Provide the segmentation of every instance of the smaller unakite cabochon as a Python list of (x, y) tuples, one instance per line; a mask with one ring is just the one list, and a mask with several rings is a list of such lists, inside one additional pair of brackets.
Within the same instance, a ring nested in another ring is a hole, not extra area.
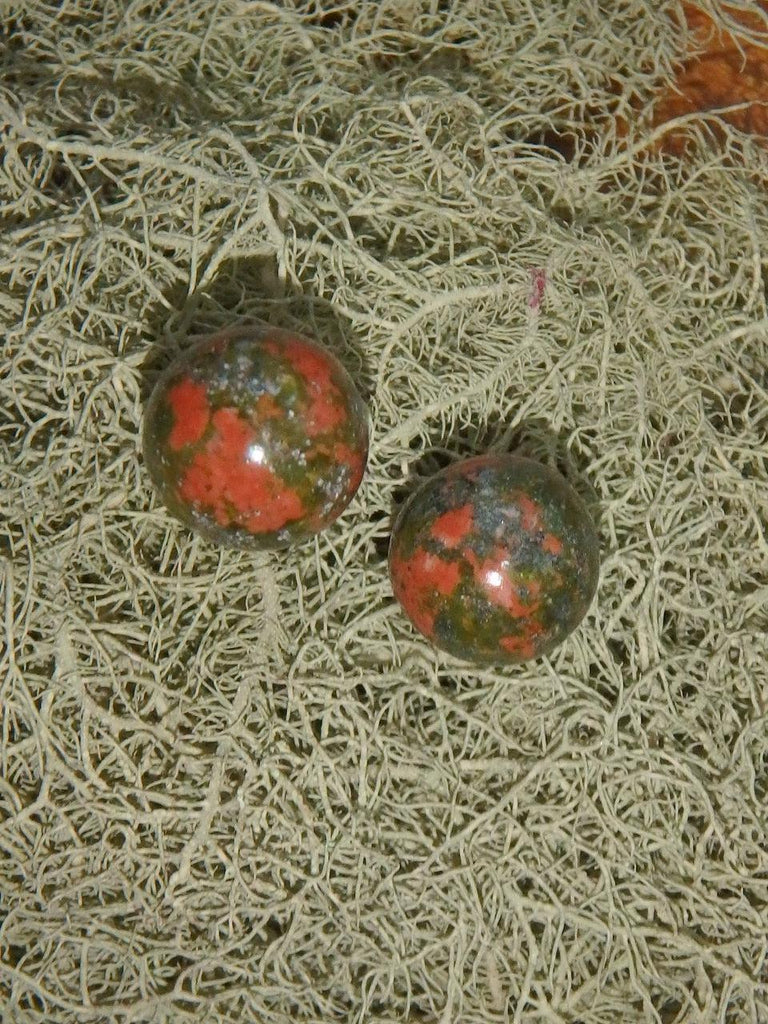
[(176, 518), (212, 542), (236, 548), (275, 548), (301, 542), (330, 525), (346, 507), (362, 481), (368, 451), (368, 420), (366, 408), (348, 373), (331, 353), (311, 339), (280, 329), (255, 326), (231, 329), (202, 340), (172, 363), (158, 379), (146, 409), (143, 444), (145, 463), (163, 503)]
[(394, 594), (417, 629), (438, 647), (463, 660), (482, 663), (523, 661), (549, 653), (581, 622), (596, 592), (599, 573), (599, 541), (586, 505), (562, 476), (538, 462), (511, 455), (486, 455), (456, 463), (427, 480), (409, 497), (396, 519), (390, 544), (389, 565)]

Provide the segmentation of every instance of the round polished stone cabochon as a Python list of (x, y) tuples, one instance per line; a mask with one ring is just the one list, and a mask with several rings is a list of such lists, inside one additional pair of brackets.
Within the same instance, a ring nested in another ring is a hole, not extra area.
[(453, 464), (422, 484), (405, 503), (395, 521), (390, 545), (389, 566), (394, 594), (416, 629), (441, 649), (465, 661), (481, 663), (525, 661), (549, 653), (579, 625), (594, 598), (599, 576), (599, 543), (593, 522), (583, 501), (561, 475), (536, 461), (511, 455), (478, 456)]
[(304, 541), (333, 523), (355, 494), (363, 477), (368, 451), (368, 411), (347, 371), (327, 349), (308, 337), (266, 326), (232, 328), (199, 341), (176, 359), (159, 377), (145, 411), (143, 445), (145, 463), (162, 502), (177, 519), (211, 542), (234, 548), (279, 548)]

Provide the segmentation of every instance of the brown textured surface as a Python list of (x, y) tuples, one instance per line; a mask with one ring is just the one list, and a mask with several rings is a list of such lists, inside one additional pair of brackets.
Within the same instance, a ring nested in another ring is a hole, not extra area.
[[(694, 4), (684, 4), (686, 23), (704, 50), (685, 62), (679, 72), (674, 85), (661, 96), (654, 109), (654, 125), (661, 125), (681, 115), (721, 111), (724, 119), (738, 129), (759, 136), (768, 136), (768, 29), (764, 18), (757, 11), (750, 13), (729, 7), (723, 7), (723, 13), (744, 29), (744, 33), (728, 31), (717, 25), (707, 13)], [(673, 130), (664, 140), (664, 148), (678, 153), (685, 148), (685, 133)], [(754, 5), (764, 12), (768, 11), (768, 2)]]

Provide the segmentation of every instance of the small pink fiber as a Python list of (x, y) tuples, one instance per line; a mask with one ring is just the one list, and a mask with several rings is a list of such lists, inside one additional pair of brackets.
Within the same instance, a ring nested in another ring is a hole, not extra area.
[(528, 301), (529, 308), (533, 310), (538, 310), (542, 300), (546, 285), (546, 273), (544, 269), (537, 268), (531, 270), (531, 288)]

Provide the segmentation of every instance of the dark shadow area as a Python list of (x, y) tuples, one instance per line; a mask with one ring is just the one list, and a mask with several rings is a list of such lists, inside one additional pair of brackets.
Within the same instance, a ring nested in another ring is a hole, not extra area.
[(535, 460), (546, 465), (560, 473), (584, 501), (599, 532), (602, 515), (598, 494), (586, 475), (588, 460), (573, 449), (567, 447), (567, 438), (564, 432), (556, 433), (545, 419), (535, 417), (527, 419), (511, 430), (498, 412), (468, 429), (465, 424), (448, 434), (435, 433), (426, 447), (421, 439), (414, 439), (410, 446), (414, 454), (406, 481), (393, 491), (390, 526), (406, 500), (420, 485), (436, 473), (457, 461), (479, 455), (508, 453)]
[[(567, 163), (573, 162), (579, 150), (579, 146), (583, 143), (583, 138), (575, 130), (567, 128), (544, 127), (540, 130), (521, 138), (524, 145), (533, 149), (539, 154), (555, 160), (561, 160)], [(518, 139), (508, 131), (506, 135), (514, 141)]]
[(157, 338), (142, 366), (142, 400), (145, 404), (157, 378), (164, 368), (201, 336), (242, 324), (264, 324), (293, 331), (313, 338), (332, 352), (351, 375), (364, 400), (369, 398), (373, 386), (374, 374), (363, 349), (345, 322), (340, 319), (329, 301), (299, 291), (280, 279), (275, 257), (266, 255), (232, 259), (223, 263), (212, 282), (188, 296), (182, 285), (164, 296), (165, 302), (158, 305), (154, 314), (150, 311), (146, 321), (147, 332)]
[(332, 30), (351, 27), (357, 19), (356, 0), (344, 0), (331, 6), (326, 3), (322, 3), (317, 0), (306, 0), (298, 7), (297, 12), (307, 26), (328, 30)]

